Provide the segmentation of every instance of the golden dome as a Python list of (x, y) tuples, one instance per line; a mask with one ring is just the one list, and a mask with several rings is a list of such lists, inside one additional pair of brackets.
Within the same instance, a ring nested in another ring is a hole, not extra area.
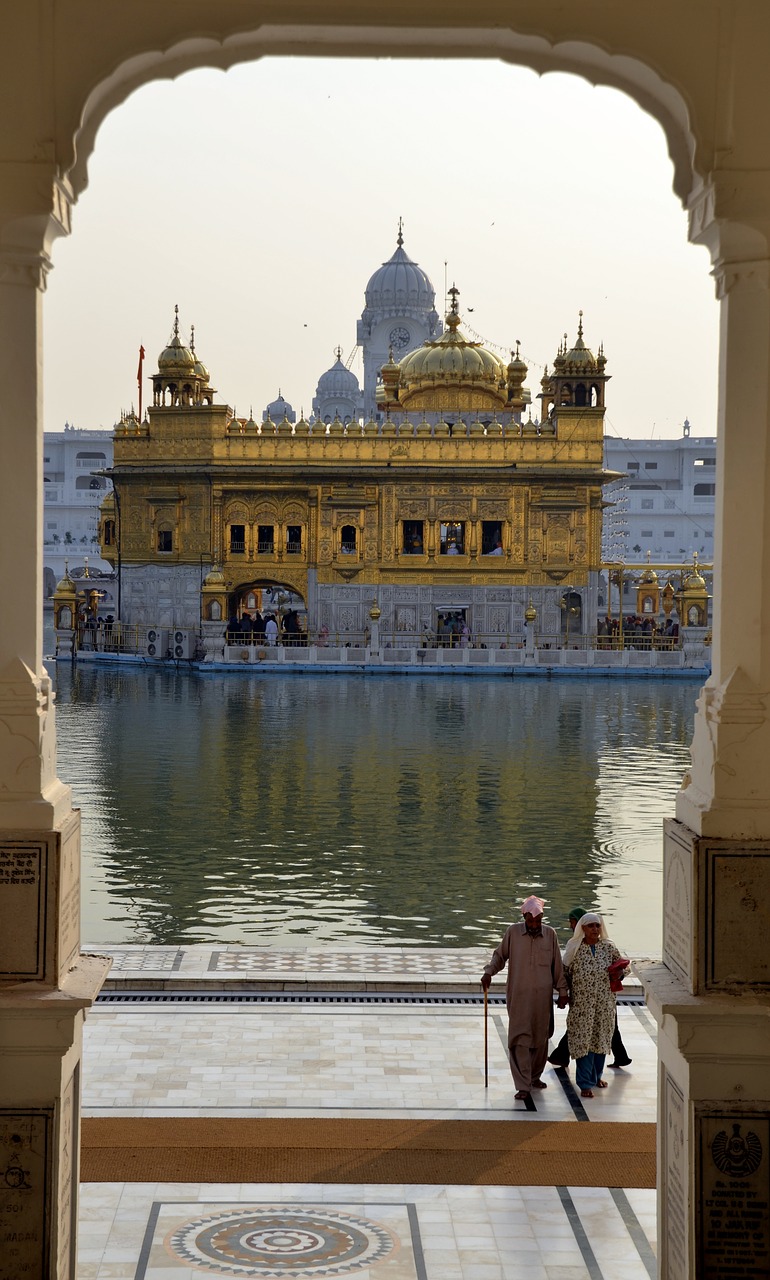
[[(481, 344), (467, 339), (461, 329), (457, 305), (458, 290), (454, 286), (450, 291), (453, 301), (447, 317), (445, 332), (436, 340), (430, 340), (406, 356), (399, 364), (399, 402), (403, 408), (432, 408), (433, 393), (438, 389), (449, 389), (457, 394), (460, 408), (460, 392), (463, 400), (472, 398), (474, 408), (503, 408), (507, 401), (507, 369), (505, 363)], [(385, 376), (385, 369), (391, 374), (390, 362), (383, 370), (383, 381), (389, 381)]]
[(192, 351), (183, 345), (179, 336), (178, 306), (176, 305), (174, 327), (172, 337), (167, 345), (158, 357), (158, 366), (159, 372), (167, 372), (171, 370), (187, 373), (194, 372), (196, 360)]
[(531, 623), (535, 621), (537, 617), (537, 613), (530, 598), (528, 607), (525, 611), (524, 615), (526, 623)]
[(566, 372), (595, 371), (600, 362), (606, 363), (601, 352), (599, 361), (585, 344), (583, 337), (582, 309), (579, 313), (578, 335), (573, 346), (568, 351), (566, 343), (566, 333), (564, 343), (560, 348), (554, 361), (554, 368), (562, 375)]
[(225, 579), (224, 574), (218, 566), (214, 566), (209, 572), (204, 580), (204, 586), (207, 587), (218, 586), (225, 583)]
[(683, 583), (683, 591), (687, 593), (698, 593), (707, 592), (706, 583), (702, 576), (698, 573), (697, 568), (694, 568), (692, 573), (688, 574)]
[(656, 571), (648, 566), (641, 575), (639, 581), (639, 585), (657, 585), (658, 579)]
[(63, 577), (58, 583), (55, 590), (56, 595), (62, 593), (74, 595), (76, 591), (76, 586), (69, 574), (69, 570), (68, 561), (65, 561), (65, 572)]

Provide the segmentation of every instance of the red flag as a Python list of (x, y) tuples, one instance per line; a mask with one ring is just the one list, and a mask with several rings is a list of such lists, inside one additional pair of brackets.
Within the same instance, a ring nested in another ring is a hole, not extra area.
[(145, 350), (143, 345), (140, 345), (139, 352), (139, 360), (137, 376), (138, 386), (139, 408), (139, 423), (142, 419), (142, 366), (145, 355)]

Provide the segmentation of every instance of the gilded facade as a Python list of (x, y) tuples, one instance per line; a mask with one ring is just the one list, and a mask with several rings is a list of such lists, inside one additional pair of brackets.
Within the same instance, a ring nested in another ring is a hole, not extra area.
[(205, 365), (180, 336), (178, 320), (153, 376), (152, 406), (142, 421), (125, 415), (115, 429), (113, 480), (115, 496), (102, 509), (103, 554), (119, 569), (122, 622), (197, 629), (203, 615), (201, 584), (215, 564), (224, 572), (229, 613), (237, 613), (256, 589), (281, 586), (303, 598), (311, 633), (324, 627), (341, 636), (364, 633), (374, 595), (383, 610), (382, 629), (417, 634), (435, 626), (441, 610), (461, 611), (475, 635), (500, 641), (521, 635), (529, 596), (540, 611), (540, 630), (556, 634), (562, 627), (565, 588), (583, 616), (594, 617), (601, 540), (605, 358), (585, 346), (581, 319), (573, 347), (563, 343), (541, 382), (541, 420), (525, 415), (527, 367), (516, 352), (508, 363), (462, 334), (456, 289), (443, 332), (397, 362), (390, 356), (378, 392), (381, 420), (347, 422), (239, 419), (217, 397)]

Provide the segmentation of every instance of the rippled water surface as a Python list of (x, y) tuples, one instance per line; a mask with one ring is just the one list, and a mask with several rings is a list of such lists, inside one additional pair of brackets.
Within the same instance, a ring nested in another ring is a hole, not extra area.
[(596, 906), (607, 914), (614, 940), (635, 954), (660, 950), (661, 821), (674, 811), (675, 795), (688, 762), (697, 681), (321, 677), (193, 674), (142, 668), (101, 670), (60, 664), (56, 672), (60, 778), (71, 784), (83, 816), (84, 941), (168, 944), (220, 941), (278, 945), (310, 942), (485, 946), (497, 940), (525, 894), (535, 890), (548, 900), (548, 918), (560, 928), (572, 905)]

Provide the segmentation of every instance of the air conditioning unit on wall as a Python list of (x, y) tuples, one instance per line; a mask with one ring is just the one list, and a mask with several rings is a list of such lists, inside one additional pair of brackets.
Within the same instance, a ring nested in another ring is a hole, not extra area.
[(166, 660), (169, 644), (169, 637), (167, 628), (151, 627), (146, 629), (142, 651), (145, 657), (157, 660)]
[(187, 660), (192, 659), (194, 652), (196, 639), (195, 634), (192, 630), (176, 629), (171, 634), (171, 657), (177, 660)]

